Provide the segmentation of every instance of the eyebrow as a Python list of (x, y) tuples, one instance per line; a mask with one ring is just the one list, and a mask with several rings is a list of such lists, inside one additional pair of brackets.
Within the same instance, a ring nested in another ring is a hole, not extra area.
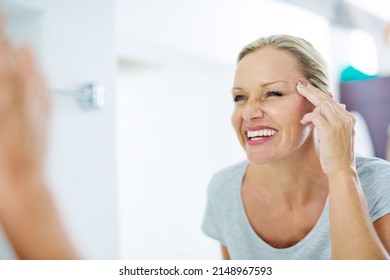
[[(299, 81), (295, 82), (282, 80), (275, 80), (277, 81), (273, 81), (262, 84), (261, 88), (262, 87), (265, 87), (276, 83), (280, 83), (297, 84), (298, 82)], [(234, 87), (233, 86), (232, 91), (240, 90), (244, 90), (243, 88), (239, 87)]]

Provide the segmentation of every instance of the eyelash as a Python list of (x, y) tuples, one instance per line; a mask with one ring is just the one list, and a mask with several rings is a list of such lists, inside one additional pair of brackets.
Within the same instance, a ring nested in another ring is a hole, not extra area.
[(266, 93), (266, 97), (270, 97), (275, 96), (280, 97), (284, 95), (280, 92), (278, 91), (269, 91)]
[(245, 96), (241, 95), (238, 95), (233, 97), (233, 101), (236, 103), (241, 101), (245, 99)]
[[(279, 97), (283, 96), (283, 93), (282, 93), (278, 91), (268, 91), (265, 96), (266, 97)], [(233, 97), (233, 101), (236, 103), (242, 101), (246, 98), (244, 95), (238, 95)]]

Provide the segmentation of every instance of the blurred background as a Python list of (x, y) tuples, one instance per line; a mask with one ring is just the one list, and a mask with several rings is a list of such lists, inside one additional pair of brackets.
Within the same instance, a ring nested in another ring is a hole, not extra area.
[[(302, 37), (311, 42), (323, 55), (329, 63), (333, 94), (358, 116), (356, 147), (358, 153), (386, 158), (390, 117), (390, 16), (389, 1), (371, 0), (174, 0), (2, 0), (8, 23), (8, 36), (16, 44), (27, 43), (34, 49), (52, 92), (54, 111), (51, 127), (47, 172), (58, 207), (71, 237), (84, 259), (220, 259), (219, 244), (202, 233), (201, 224), (206, 202), (207, 185), (213, 173), (245, 158), (230, 124), (230, 117), (233, 107), (230, 92), (237, 53), (244, 45), (262, 36), (285, 33)], [(92, 83), (104, 86), (105, 101), (91, 106), (80, 104), (80, 88)], [(0, 234), (0, 259), (16, 258), (6, 238)]]

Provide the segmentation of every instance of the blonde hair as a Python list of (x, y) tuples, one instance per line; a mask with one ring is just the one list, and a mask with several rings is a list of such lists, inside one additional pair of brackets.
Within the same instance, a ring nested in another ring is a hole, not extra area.
[(278, 49), (287, 51), (296, 58), (300, 66), (300, 71), (311, 84), (324, 92), (329, 92), (330, 88), (327, 68), (327, 64), (319, 52), (307, 41), (301, 38), (288, 35), (273, 35), (271, 36), (261, 38), (245, 46), (238, 55), (237, 63), (241, 61), (245, 56), (262, 48), (269, 46), (274, 47)]

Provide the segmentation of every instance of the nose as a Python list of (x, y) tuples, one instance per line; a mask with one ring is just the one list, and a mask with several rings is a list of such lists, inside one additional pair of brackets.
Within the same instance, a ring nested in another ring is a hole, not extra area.
[(262, 118), (264, 114), (262, 109), (260, 105), (260, 101), (258, 100), (249, 100), (246, 104), (243, 110), (242, 114), (242, 118), (247, 121), (254, 120), (252, 119), (258, 118)]

